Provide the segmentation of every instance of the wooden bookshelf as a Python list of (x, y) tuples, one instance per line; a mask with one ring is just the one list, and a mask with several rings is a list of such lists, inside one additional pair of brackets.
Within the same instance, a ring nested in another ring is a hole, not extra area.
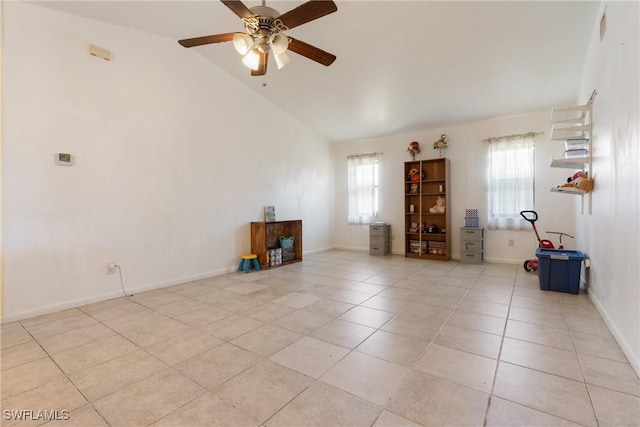
[[(259, 264), (262, 269), (270, 269), (302, 261), (302, 220), (291, 220), (287, 221), (265, 222), (251, 222), (251, 252), (257, 255)], [(275, 249), (280, 247), (280, 237), (290, 237), (294, 236), (294, 247), (295, 259), (288, 261), (283, 261), (282, 264), (267, 267), (267, 251), (270, 249)]]

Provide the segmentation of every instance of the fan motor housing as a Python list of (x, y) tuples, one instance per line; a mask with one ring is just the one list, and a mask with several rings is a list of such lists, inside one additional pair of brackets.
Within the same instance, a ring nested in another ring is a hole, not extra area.
[(281, 15), (278, 11), (272, 8), (264, 6), (256, 6), (250, 9), (255, 16), (250, 18), (243, 19), (246, 31), (250, 34), (259, 36), (262, 29), (262, 34), (267, 36), (278, 29), (282, 30), (282, 22), (279, 26), (276, 18)]

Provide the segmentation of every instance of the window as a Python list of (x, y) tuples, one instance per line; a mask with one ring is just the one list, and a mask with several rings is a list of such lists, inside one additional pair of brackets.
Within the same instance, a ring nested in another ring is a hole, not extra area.
[(348, 179), (348, 220), (349, 224), (368, 224), (378, 217), (379, 205), (379, 153), (356, 155), (347, 157)]
[(528, 135), (491, 139), (489, 147), (489, 227), (495, 229), (520, 229), (527, 224), (520, 216), (520, 210), (534, 210), (535, 146), (533, 137)]

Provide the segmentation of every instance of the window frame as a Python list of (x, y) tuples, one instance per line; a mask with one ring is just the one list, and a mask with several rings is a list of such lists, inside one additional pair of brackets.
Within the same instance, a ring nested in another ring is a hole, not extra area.
[[(380, 214), (381, 184), (380, 186), (381, 168), (380, 153), (370, 153), (366, 154), (347, 156), (347, 219), (349, 224), (353, 225), (370, 224), (376, 220)], [(357, 170), (353, 168), (362, 169)]]
[(489, 227), (495, 229), (521, 229), (527, 223), (520, 217), (520, 212), (524, 210), (535, 210), (536, 197), (535, 176), (535, 139), (529, 136), (510, 139), (499, 139), (489, 142), (487, 175), (488, 173), (488, 193), (487, 202)]

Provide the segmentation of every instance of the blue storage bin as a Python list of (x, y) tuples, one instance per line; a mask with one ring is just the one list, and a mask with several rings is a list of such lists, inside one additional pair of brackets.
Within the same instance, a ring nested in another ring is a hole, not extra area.
[(551, 290), (575, 294), (579, 293), (581, 264), (585, 257), (583, 253), (579, 251), (536, 248), (536, 256), (539, 261), (539, 279), (540, 289), (545, 290)]

